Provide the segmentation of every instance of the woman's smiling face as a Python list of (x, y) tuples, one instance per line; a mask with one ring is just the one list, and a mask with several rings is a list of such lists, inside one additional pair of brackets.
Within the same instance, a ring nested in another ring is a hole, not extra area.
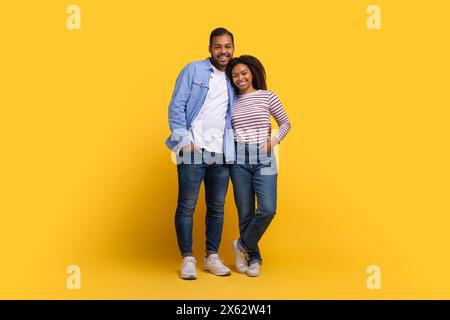
[(254, 90), (252, 83), (253, 77), (250, 69), (247, 65), (240, 63), (233, 67), (232, 72), (232, 78), (233, 82), (236, 86), (239, 89), (240, 93), (246, 93), (246, 92)]

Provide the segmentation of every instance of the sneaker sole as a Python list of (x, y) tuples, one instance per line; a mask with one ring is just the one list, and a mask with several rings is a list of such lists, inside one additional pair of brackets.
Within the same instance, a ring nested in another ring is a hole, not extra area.
[(231, 271), (228, 272), (223, 274), (217, 273), (212, 272), (210, 269), (208, 269), (204, 268), (203, 271), (206, 272), (219, 276), (229, 276), (231, 275)]
[(184, 276), (180, 275), (180, 278), (184, 280), (193, 280), (197, 279), (197, 276), (193, 275), (186, 275)]
[(236, 271), (241, 274), (246, 274), (247, 272), (247, 270), (240, 270), (237, 268), (236, 267)]
[(252, 277), (259, 277), (259, 273), (258, 275), (254, 275), (247, 273), (246, 274), (247, 276)]

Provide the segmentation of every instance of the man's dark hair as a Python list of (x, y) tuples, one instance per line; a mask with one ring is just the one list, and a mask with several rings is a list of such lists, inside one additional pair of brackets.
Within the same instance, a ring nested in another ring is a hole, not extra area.
[(210, 35), (210, 47), (212, 44), (213, 38), (217, 36), (220, 36), (226, 34), (230, 36), (232, 40), (232, 44), (234, 45), (234, 38), (232, 33), (226, 29), (221, 27), (220, 27), (213, 30)]
[[(239, 64), (243, 64), (247, 66), (250, 70), (252, 74), (253, 79), (252, 80), (252, 84), (255, 89), (260, 90), (267, 90), (266, 79), (266, 75), (264, 67), (260, 61), (256, 57), (249, 55), (242, 55), (239, 57), (233, 58), (228, 64), (226, 68), (226, 73), (229, 79), (232, 80), (232, 71), (235, 66)], [(239, 92), (233, 81), (231, 81), (234, 88), (237, 92)]]

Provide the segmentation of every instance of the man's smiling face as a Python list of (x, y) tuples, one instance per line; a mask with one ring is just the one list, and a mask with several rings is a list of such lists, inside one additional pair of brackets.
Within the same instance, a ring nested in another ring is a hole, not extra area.
[(211, 59), (214, 66), (220, 70), (224, 71), (227, 65), (232, 58), (233, 57), (234, 47), (233, 41), (230, 35), (226, 34), (222, 34), (224, 35), (217, 36), (212, 39), (212, 43), (209, 48), (209, 52), (211, 53)]

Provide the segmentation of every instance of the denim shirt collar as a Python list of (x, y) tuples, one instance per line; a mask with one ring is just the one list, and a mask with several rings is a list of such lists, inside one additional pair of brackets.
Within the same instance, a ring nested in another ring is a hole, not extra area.
[[(215, 72), (212, 64), (210, 60), (210, 57), (209, 57), (204, 60), (203, 59), (205, 71)], [(232, 87), (231, 85), (231, 81), (228, 76), (229, 75), (225, 74), (228, 84)]]
[(204, 60), (205, 64), (204, 62), (205, 69), (206, 71), (210, 71), (213, 72), (213, 67), (209, 57)]
[[(214, 72), (214, 69), (210, 59), (210, 57), (209, 57), (204, 60), (203, 60), (205, 64), (204, 63), (205, 71), (209, 71)], [(228, 79), (228, 77), (225, 72), (225, 74), (227, 77)]]

